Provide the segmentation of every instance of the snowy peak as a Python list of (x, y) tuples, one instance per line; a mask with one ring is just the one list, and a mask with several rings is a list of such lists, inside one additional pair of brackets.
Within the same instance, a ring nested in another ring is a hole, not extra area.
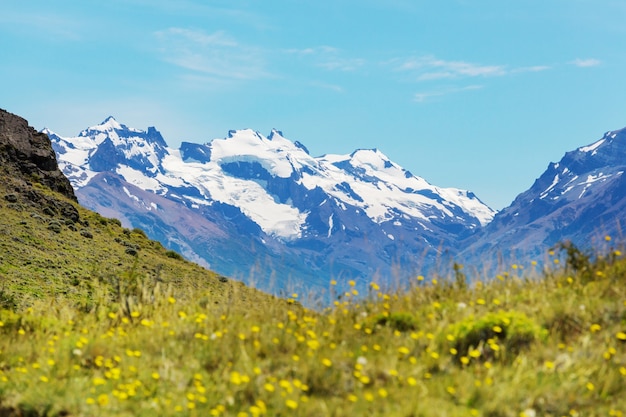
[(269, 140), (273, 140), (275, 136), (276, 137), (279, 137), (284, 138), (282, 131), (276, 129), (272, 129), (269, 136), (268, 137)]
[(88, 128), (80, 132), (78, 136), (91, 139), (98, 145), (108, 138), (113, 141), (115, 145), (119, 145), (125, 142), (135, 142), (142, 140), (160, 147), (168, 147), (162, 136), (154, 127), (148, 127), (147, 131), (139, 129), (131, 128), (117, 121), (113, 116), (108, 116), (102, 123)]
[(626, 129), (608, 132), (599, 140), (566, 153), (559, 162), (552, 162), (530, 188), (517, 196), (510, 206), (500, 211), (494, 218), (478, 235), (474, 242), (468, 245), (465, 253), (477, 261), (481, 255), (499, 252), (517, 262), (521, 259), (541, 259), (549, 248), (561, 241), (567, 240), (584, 249), (589, 249), (606, 235), (623, 236), (622, 228), (626, 221), (626, 175)]
[[(288, 140), (280, 130), (274, 129), (266, 136), (252, 129), (232, 130), (223, 138), (214, 139), (205, 144), (182, 142), (179, 149), (169, 148), (159, 132), (153, 126), (146, 130), (132, 129), (110, 117), (100, 124), (86, 129), (74, 138), (55, 138), (55, 147), (63, 170), (78, 191), (111, 186), (113, 177), (147, 192), (152, 192), (197, 215), (233, 228), (245, 242), (253, 241), (262, 246), (273, 245), (277, 259), (295, 250), (297, 262), (302, 262), (300, 250), (306, 250), (306, 262), (312, 265), (348, 265), (360, 274), (395, 265), (401, 258), (409, 262), (422, 262), (414, 256), (428, 252), (434, 257), (442, 246), (450, 246), (492, 219), (494, 212), (471, 193), (463, 190), (436, 187), (402, 168), (377, 149), (359, 149), (350, 154), (313, 157), (302, 143)], [(127, 213), (127, 218), (149, 219), (137, 213)], [(127, 204), (137, 205), (135, 198)], [(176, 217), (166, 213), (163, 218)]]
[(129, 128), (109, 116), (102, 124), (85, 129), (77, 138), (57, 138), (55, 148), (62, 158), (64, 170), (77, 187), (84, 186), (98, 172), (116, 172), (133, 184), (165, 195), (182, 186), (195, 189), (190, 197), (180, 196), (192, 205), (205, 206), (215, 201), (237, 207), (267, 233), (288, 240), (301, 237), (313, 206), (331, 198), (345, 211), (349, 205), (355, 213), (363, 213), (375, 224), (415, 220), (427, 229), (435, 223), (441, 225), (457, 224), (461, 229), (472, 230), (490, 221), (495, 213), (472, 194), (462, 190), (435, 187), (394, 163), (378, 149), (359, 149), (348, 155), (328, 155), (313, 158), (304, 145), (286, 139), (280, 130), (273, 129), (267, 138), (253, 129), (229, 130), (227, 137), (202, 144), (183, 142), (178, 151), (169, 149), (158, 131), (151, 126), (147, 131)]
[(114, 117), (110, 116), (101, 123), (81, 131), (77, 137), (65, 138), (55, 134), (49, 134), (56, 153), (64, 156), (58, 160), (60, 167), (76, 188), (86, 185), (98, 172), (116, 172), (120, 170), (137, 171), (144, 175), (153, 176), (162, 171), (161, 162), (168, 152), (167, 145), (162, 136), (154, 127), (149, 127), (147, 131), (131, 128), (119, 123)]
[(626, 154), (626, 128), (620, 130), (607, 132), (601, 139), (587, 146), (580, 147), (576, 151), (568, 153), (562, 162), (566, 164), (572, 162), (570, 169), (574, 170), (578, 169), (587, 170), (593, 169), (602, 166), (618, 166), (626, 164), (624, 157)]
[(539, 194), (539, 199), (555, 201), (560, 199), (573, 200), (581, 198), (592, 188), (622, 175), (626, 168), (626, 129), (608, 132), (600, 139), (591, 144), (566, 153), (558, 163), (551, 163), (543, 174), (535, 183), (531, 189), (534, 193)]
[(259, 163), (271, 175), (283, 178), (289, 178), (295, 170), (299, 170), (306, 166), (315, 164), (314, 159), (308, 155), (306, 151), (283, 137), (275, 129), (268, 139), (258, 132), (249, 129), (243, 130), (229, 131), (228, 137), (224, 139), (214, 139), (208, 145), (212, 160), (220, 165), (229, 164), (233, 162), (240, 162)]
[(405, 177), (406, 171), (398, 165), (392, 162), (387, 156), (377, 149), (361, 149), (354, 152), (350, 155), (350, 164), (355, 167), (360, 167), (371, 173), (375, 172), (384, 173), (393, 176), (397, 176), (400, 178)]
[(96, 130), (100, 130), (104, 131), (111, 130), (122, 130), (127, 128), (123, 125), (117, 122), (117, 121), (113, 116), (109, 116), (99, 125), (96, 126), (90, 129)]
[(124, 131), (129, 129), (124, 125), (119, 123), (113, 116), (108, 116), (104, 121), (97, 125), (88, 128), (79, 133), (79, 137), (87, 137), (94, 134), (94, 132), (110, 132), (118, 130)]

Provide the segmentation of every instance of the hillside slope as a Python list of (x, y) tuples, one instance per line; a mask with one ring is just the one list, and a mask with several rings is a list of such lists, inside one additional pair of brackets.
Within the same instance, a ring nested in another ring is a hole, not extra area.
[(211, 302), (226, 303), (236, 289), (238, 296), (257, 303), (270, 297), (185, 260), (173, 251), (168, 251), (158, 242), (148, 239), (142, 230), (123, 228), (119, 220), (105, 218), (78, 205), (69, 182), (58, 168), (53, 150), (46, 136), (37, 132), (22, 118), (0, 109), (0, 235), (4, 237), (0, 241), (0, 308), (20, 309), (39, 299), (65, 298), (87, 310), (101, 291), (113, 302), (120, 302), (120, 292), (125, 288), (136, 287), (149, 292), (157, 288), (184, 298), (197, 291), (206, 292)]

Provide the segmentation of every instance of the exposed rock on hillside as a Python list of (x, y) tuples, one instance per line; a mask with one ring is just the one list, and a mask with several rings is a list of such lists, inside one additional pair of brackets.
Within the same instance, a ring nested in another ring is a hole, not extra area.
[(38, 132), (24, 119), (0, 108), (0, 164), (7, 173), (25, 177), (29, 181), (39, 182), (53, 190), (57, 191), (76, 201), (73, 189), (69, 181), (58, 168), (56, 156), (49, 139), (46, 134)]

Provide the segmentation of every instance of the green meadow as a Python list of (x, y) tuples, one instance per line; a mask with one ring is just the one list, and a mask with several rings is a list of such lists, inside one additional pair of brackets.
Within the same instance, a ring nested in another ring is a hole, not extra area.
[[(453, 277), (417, 276), (401, 291), (383, 290), (380, 283), (371, 282), (365, 294), (350, 282), (329, 308), (307, 309), (299, 301), (308, 295), (294, 293), (287, 299), (276, 298), (199, 267), (147, 238), (141, 230), (124, 229), (118, 220), (104, 218), (36, 184), (14, 184), (7, 180), (0, 191), (0, 312), (0, 416), (480, 416), (491, 417), (582, 416), (622, 416), (626, 411), (626, 260), (607, 235), (605, 248), (593, 257), (565, 244), (552, 251), (547, 269), (532, 265), (511, 265), (499, 275), (482, 277), (471, 285), (459, 265)], [(66, 216), (68, 203), (76, 208), (80, 218)], [(327, 290), (332, 293), (338, 284), (331, 280)]]

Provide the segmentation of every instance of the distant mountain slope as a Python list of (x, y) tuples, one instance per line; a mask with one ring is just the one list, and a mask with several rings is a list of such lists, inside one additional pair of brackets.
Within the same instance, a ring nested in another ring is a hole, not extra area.
[(581, 248), (598, 247), (598, 243), (607, 235), (620, 239), (625, 238), (623, 228), (626, 223), (626, 129), (608, 132), (596, 142), (567, 153), (558, 163), (550, 163), (547, 169), (534, 183), (530, 189), (520, 194), (510, 206), (499, 212), (489, 224), (473, 237), (463, 255), (473, 263), (478, 263), (497, 252), (510, 261), (532, 259), (541, 260), (549, 248), (558, 242), (568, 239)]
[(326, 155), (313, 158), (302, 143), (288, 141), (280, 131), (274, 130), (266, 137), (251, 130), (230, 131), (228, 137), (203, 144), (183, 142), (178, 150), (169, 148), (154, 127), (144, 131), (128, 127), (109, 117), (101, 124), (88, 128), (73, 138), (63, 138), (46, 129), (60, 160), (61, 167), (72, 183), (80, 201), (89, 207), (123, 219), (124, 224), (143, 227), (156, 238), (180, 250), (191, 259), (203, 261), (219, 271), (247, 279), (251, 274), (262, 281), (276, 279), (284, 289), (287, 275), (298, 281), (326, 287), (332, 277), (371, 279), (377, 272), (387, 277), (399, 271), (406, 276), (439, 258), (442, 251), (456, 246), (459, 241), (490, 221), (495, 213), (470, 192), (433, 186), (394, 163), (378, 150), (358, 150), (349, 155)]

